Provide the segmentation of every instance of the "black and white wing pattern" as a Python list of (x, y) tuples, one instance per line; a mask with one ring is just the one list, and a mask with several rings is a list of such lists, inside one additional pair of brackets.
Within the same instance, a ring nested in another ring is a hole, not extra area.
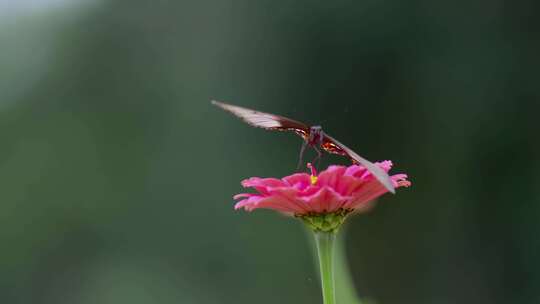
[(355, 163), (357, 163), (365, 167), (386, 189), (392, 193), (395, 193), (395, 189), (393, 185), (392, 181), (390, 177), (383, 169), (362, 157), (346, 146), (330, 136), (325, 133), (323, 137), (323, 141), (321, 145), (324, 150), (330, 153), (342, 155), (347, 156)]
[(217, 101), (212, 101), (213, 104), (228, 112), (229, 112), (238, 117), (251, 126), (257, 127), (269, 130), (286, 131), (293, 131), (305, 139), (309, 137), (310, 128), (306, 124), (281, 116), (257, 111), (233, 105)]

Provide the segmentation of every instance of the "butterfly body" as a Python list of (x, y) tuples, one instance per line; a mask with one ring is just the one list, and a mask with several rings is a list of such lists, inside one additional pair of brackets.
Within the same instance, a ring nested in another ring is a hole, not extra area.
[(238, 117), (250, 125), (256, 127), (268, 130), (283, 131), (291, 131), (302, 137), (304, 142), (300, 151), (300, 159), (299, 164), (301, 164), (304, 151), (307, 145), (315, 149), (318, 155), (316, 159), (318, 160), (322, 154), (320, 148), (328, 153), (340, 155), (344, 156), (350, 159), (353, 163), (362, 165), (386, 188), (393, 193), (395, 192), (393, 184), (387, 173), (378, 166), (365, 159), (343, 144), (324, 132), (321, 126), (317, 125), (313, 126), (309, 126), (303, 123), (281, 116), (273, 114), (261, 112), (229, 104), (216, 101), (212, 101), (213, 104)]
[(321, 126), (311, 126), (309, 129), (309, 135), (307, 139), (307, 143), (311, 146), (321, 146), (323, 142), (324, 134)]

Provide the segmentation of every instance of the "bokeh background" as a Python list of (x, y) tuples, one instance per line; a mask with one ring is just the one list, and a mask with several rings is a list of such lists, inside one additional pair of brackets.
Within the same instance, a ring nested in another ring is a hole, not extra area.
[[(478, 0), (473, 1), (379, 0), (345, 1), (210, 1), (0, 0), (0, 303), (321, 303), (317, 274), (306, 233), (298, 222), (271, 212), (234, 212), (232, 195), (242, 191), (238, 181), (249, 176), (284, 176), (294, 171), (301, 140), (297, 136), (251, 128), (208, 103), (213, 98), (322, 125), (326, 131), (371, 160), (393, 159), (396, 172), (408, 172), (414, 187), (381, 198), (373, 212), (351, 219), (344, 235), (354, 285), (359, 294), (382, 303), (540, 303), (540, 122), (540, 6), (538, 1)], [(337, 157), (324, 157), (324, 165), (347, 162)]]

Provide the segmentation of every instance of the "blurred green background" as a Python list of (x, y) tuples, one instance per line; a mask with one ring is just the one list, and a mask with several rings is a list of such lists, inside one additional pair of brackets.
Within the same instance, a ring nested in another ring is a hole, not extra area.
[[(381, 198), (373, 212), (352, 219), (345, 234), (346, 250), (358, 294), (377, 300), (377, 304), (410, 303), (540, 303), (540, 176), (540, 101), (540, 6), (538, 1), (399, 1), (395, 0), (329, 1), (166, 1), (0, 0), (0, 243), (0, 303), (321, 303), (317, 273), (303, 227), (297, 222), (269, 211), (234, 212), (232, 195), (242, 191), (239, 181), (250, 176), (284, 176), (294, 171), (301, 140), (294, 135), (255, 130), (209, 104), (213, 98), (322, 125), (326, 131), (370, 160), (393, 159), (396, 172), (408, 172), (414, 187)], [(347, 162), (341, 158), (324, 157), (324, 165)]]

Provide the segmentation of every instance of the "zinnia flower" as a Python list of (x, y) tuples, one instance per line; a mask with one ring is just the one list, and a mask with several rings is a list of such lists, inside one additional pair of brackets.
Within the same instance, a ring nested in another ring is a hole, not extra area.
[[(301, 218), (312, 228), (319, 231), (335, 231), (341, 224), (349, 213), (368, 209), (373, 200), (389, 191), (378, 181), (361, 165), (342, 166), (332, 165), (318, 175), (312, 166), (308, 164), (312, 174), (298, 173), (280, 179), (274, 178), (266, 178), (252, 177), (241, 182), (244, 187), (254, 188), (258, 193), (244, 193), (235, 195), (233, 199), (242, 199), (235, 204), (235, 209), (243, 208), (248, 211), (262, 208), (275, 210), (285, 214)], [(390, 176), (395, 188), (411, 186), (406, 174), (396, 174)], [(374, 163), (387, 172), (392, 168), (392, 161)]]
[[(250, 211), (261, 208), (275, 210), (282, 213), (300, 218), (313, 231), (319, 260), (323, 300), (324, 304), (335, 304), (335, 291), (333, 257), (335, 235), (347, 216), (353, 212), (363, 211), (369, 208), (374, 200), (389, 191), (364, 167), (359, 165), (343, 166), (332, 165), (318, 175), (313, 167), (308, 164), (312, 174), (298, 173), (280, 179), (252, 177), (241, 182), (243, 186), (256, 189), (256, 193), (244, 193), (235, 195), (233, 199), (241, 199), (235, 204), (235, 209), (243, 209)], [(411, 186), (406, 174), (395, 174), (390, 177), (395, 188)], [(392, 167), (392, 161), (374, 163), (387, 173)]]

